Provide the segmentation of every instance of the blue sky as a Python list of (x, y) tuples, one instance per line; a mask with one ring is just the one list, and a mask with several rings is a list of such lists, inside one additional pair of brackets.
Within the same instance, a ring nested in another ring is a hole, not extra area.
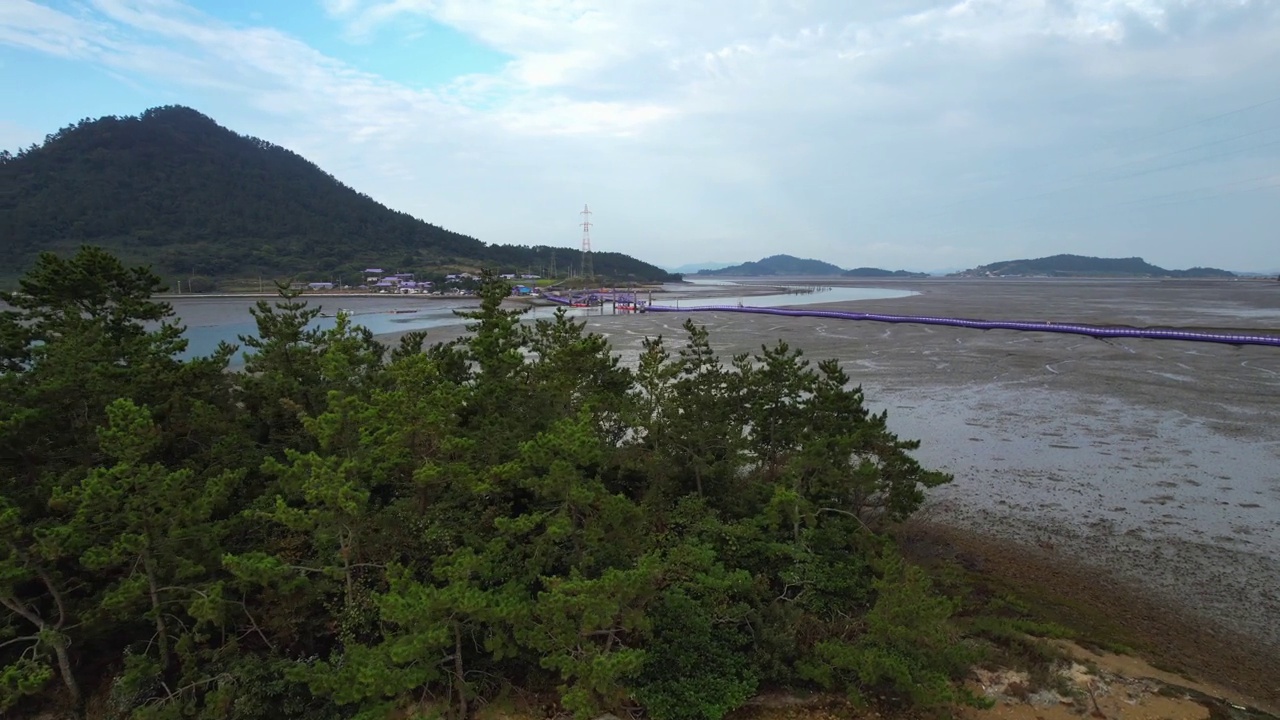
[(350, 185), (393, 207), (487, 241), (574, 246), (580, 239), (576, 211), (592, 203), (596, 249), (622, 251), (659, 264), (747, 260), (782, 251), (842, 264), (932, 270), (1062, 252), (1144, 258), (1167, 267), (1202, 265), (1271, 271), (1280, 262), (1280, 0), (644, 0), (27, 0), (2, 0), (0, 18), (0, 147), (16, 150), (79, 118), (138, 112), (159, 104), (188, 104), (230, 128), (295, 149)]

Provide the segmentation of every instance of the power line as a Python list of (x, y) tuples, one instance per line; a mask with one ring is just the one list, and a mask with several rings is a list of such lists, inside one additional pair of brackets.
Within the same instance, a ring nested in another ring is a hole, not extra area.
[(1280, 96), (1242, 108), (1226, 112), (1149, 135), (1146, 137), (1151, 138), (1160, 137), (1175, 132), (1193, 127), (1219, 119), (1243, 113), (1252, 110), (1273, 104), (1280, 103)]
[[(1110, 178), (1100, 180), (1095, 184), (1104, 184), (1195, 164), (1199, 162), (1226, 157), (1248, 151), (1276, 145), (1280, 140), (1241, 148), (1227, 152), (1172, 165), (1168, 165)], [(1203, 144), (1142, 159), (1092, 173), (1094, 175), (1121, 169), (1153, 160), (1169, 157), (1198, 149), (1228, 142), (1274, 130), (1280, 126), (1272, 126), (1265, 129), (1226, 139)], [(1093, 183), (1077, 183), (1077, 184), (1047, 192), (1015, 199), (1011, 202), (1020, 202), (1038, 199), (1088, 186)]]
[[(1078, 209), (1063, 216), (1060, 212), (1043, 213), (1004, 225), (1004, 229), (1019, 229), (1049, 222), (1063, 222), (1086, 218), (1095, 218), (1120, 212), (1141, 212), (1176, 205), (1193, 203), (1240, 194), (1280, 188), (1280, 179), (1272, 174), (1242, 180), (1211, 185), (1175, 193), (1169, 193), (1131, 200), (1105, 206), (1101, 208)], [(1265, 184), (1212, 194), (1169, 199), (1178, 196), (1233, 187), (1261, 180), (1273, 180)], [(936, 239), (945, 239), (983, 228), (956, 228), (948, 232), (930, 235)], [(1001, 224), (997, 222), (985, 226), (989, 229)]]
[[(1037, 199), (1083, 187), (1080, 181), (1135, 165), (1176, 155), (1257, 135), (1280, 128), (1280, 125), (1273, 125), (1262, 129), (1181, 149), (1175, 150), (1090, 171), (1065, 178), (1057, 182), (1069, 182), (1073, 184), (1027, 196), (1012, 198), (1008, 202), (1023, 202)], [(1174, 132), (1271, 105), (1280, 103), (1280, 96), (1239, 108), (1147, 135), (1148, 139), (1164, 136)], [(932, 213), (916, 216), (918, 220), (946, 215), (957, 207), (969, 203), (967, 199), (948, 204)], [(1145, 173), (1138, 173), (1118, 179), (1137, 176)]]
[(1262, 180), (1271, 180), (1280, 178), (1274, 173), (1257, 176), (1227, 183), (1221, 183), (1170, 193), (1123, 202), (1119, 205), (1130, 205), (1139, 204), (1156, 200), (1163, 200), (1200, 192), (1236, 186)]

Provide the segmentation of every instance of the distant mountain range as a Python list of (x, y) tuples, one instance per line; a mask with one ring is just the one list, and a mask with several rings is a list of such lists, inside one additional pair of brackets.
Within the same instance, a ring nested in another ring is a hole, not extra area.
[(841, 276), (848, 277), (887, 278), (922, 278), (929, 277), (929, 273), (913, 272), (902, 270), (891, 271), (877, 268), (867, 267), (860, 267), (844, 271)]
[(789, 255), (781, 254), (764, 258), (758, 261), (750, 262), (713, 269), (705, 269), (695, 273), (700, 276), (754, 277), (761, 276), (822, 276), (865, 277), (928, 277), (923, 273), (912, 273), (900, 270), (894, 271), (864, 267), (846, 270), (830, 263), (813, 259), (799, 258)]
[[(261, 139), (239, 135), (191, 108), (173, 106), (150, 109), (136, 117), (109, 117), (83, 121), (47, 136), (43, 144), (0, 155), (0, 250), (6, 261), (0, 269), (0, 282), (12, 282), (43, 250), (70, 252), (84, 243), (102, 246), (131, 264), (148, 264), (168, 279), (196, 276), (219, 279), (268, 277), (325, 280), (360, 277), (366, 268), (425, 273), (480, 269), (547, 274), (580, 266), (580, 252), (572, 248), (489, 244), (391, 209), (345, 185), (303, 157)], [(606, 280), (673, 281), (680, 277), (621, 253), (594, 252), (594, 274)]]
[(1160, 278), (1236, 278), (1236, 273), (1216, 268), (1196, 267), (1185, 270), (1169, 270), (1148, 263), (1140, 257), (1120, 258), (1103, 258), (1065, 254), (1061, 254), (1043, 258), (1000, 261), (953, 274), (954, 277), (1029, 276), (1069, 277), (1137, 277)]
[(706, 270), (716, 270), (733, 265), (735, 263), (715, 262), (704, 262), (700, 263), (692, 263), (683, 265), (676, 267), (664, 267), (670, 272), (684, 275), (689, 274), (694, 274)]

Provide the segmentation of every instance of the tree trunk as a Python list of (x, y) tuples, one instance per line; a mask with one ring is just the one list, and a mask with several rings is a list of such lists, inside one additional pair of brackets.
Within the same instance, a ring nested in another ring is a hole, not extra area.
[(57, 658), (60, 673), (73, 705), (78, 708), (81, 703), (81, 692), (74, 676), (68, 649), (69, 643), (66, 637), (58, 632), (52, 644)]
[(455, 640), (454, 667), (459, 695), (459, 720), (465, 720), (468, 715), (468, 708), (467, 691), (465, 687), (461, 625), (455, 618), (453, 625)]
[(346, 606), (349, 610), (354, 605), (354, 582), (351, 565), (352, 543), (352, 534), (348, 530), (344, 538), (340, 541), (341, 545), (340, 554), (343, 560), (343, 567), (345, 582), (345, 590)]
[(157, 635), (160, 658), (160, 666), (162, 670), (167, 670), (170, 655), (169, 650), (169, 640), (159, 597), (158, 585), (155, 576), (154, 567), (149, 554), (143, 553), (143, 566), (147, 579), (152, 610), (156, 616), (154, 620)]
[(72, 666), (68, 650), (69, 643), (66, 637), (56, 628), (52, 628), (21, 602), (18, 598), (11, 596), (0, 596), (0, 603), (35, 626), (42, 638), (48, 638), (54, 650), (58, 663), (60, 673), (73, 705), (78, 708), (81, 702), (81, 692), (73, 673)]

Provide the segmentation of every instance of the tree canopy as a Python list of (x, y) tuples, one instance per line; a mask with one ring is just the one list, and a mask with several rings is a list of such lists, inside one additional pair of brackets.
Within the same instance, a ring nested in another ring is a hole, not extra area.
[(236, 348), (185, 362), (169, 306), (150, 297), (159, 279), (90, 247), (68, 260), (42, 254), (0, 323), (0, 712), (58, 703), (79, 708), (95, 697), (120, 718), (379, 718), (441, 712), (457, 718), (512, 689), (539, 694), (577, 717), (641, 709), (657, 720), (717, 720), (765, 687), (812, 687), (931, 707), (964, 697), (956, 682), (977, 655), (950, 619), (956, 606), (899, 556), (883, 529), (917, 509), (927, 489), (950, 480), (911, 459), (917, 443), (896, 438), (835, 361), (813, 363), (782, 342), (722, 362), (706, 330), (688, 322), (680, 342), (651, 337), (634, 367), (624, 366), (603, 338), (563, 315), (527, 323), (501, 305), (509, 288), (489, 274), (463, 340), (431, 345), (417, 332), (389, 351), (342, 317), (331, 331), (305, 330), (313, 309), (293, 293), (257, 307), (258, 334), (244, 339), (245, 373), (223, 372)]

